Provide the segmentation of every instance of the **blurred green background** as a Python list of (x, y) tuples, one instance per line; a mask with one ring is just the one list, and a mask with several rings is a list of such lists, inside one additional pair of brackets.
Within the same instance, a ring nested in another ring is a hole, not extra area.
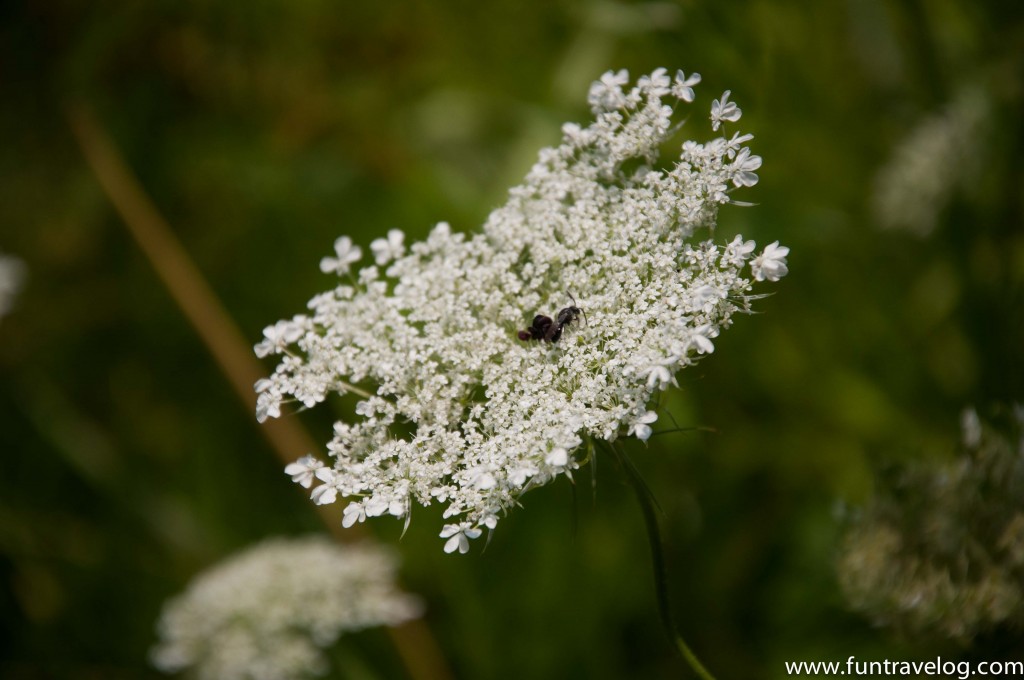
[[(628, 68), (634, 77), (661, 66), (704, 74), (686, 134), (706, 140), (709, 101), (730, 88), (764, 164), (759, 185), (736, 196), (759, 206), (723, 210), (719, 233), (790, 245), (790, 275), (717, 341), (715, 354), (681, 376), (668, 408), (683, 425), (713, 427), (718, 433), (667, 434), (630, 449), (663, 507), (674, 604), (687, 640), (719, 678), (782, 678), (784, 660), (985, 657), (986, 648), (900, 640), (845, 609), (834, 571), (843, 507), (868, 498), (875, 469), (885, 461), (954, 454), (961, 408), (1022, 399), (1024, 334), (1024, 3), (968, 0), (852, 0), (822, 3), (553, 1), (285, 2), (58, 1), (5, 3), (0, 10), (0, 251), (23, 259), (29, 273), (15, 309), (0, 322), (0, 673), (5, 678), (159, 678), (146, 662), (161, 604), (202, 568), (264, 537), (321, 530), (312, 506), (281, 473), (282, 466), (113, 209), (70, 131), (67, 110), (75, 102), (89, 105), (245, 335), (254, 344), (267, 324), (301, 311), (307, 299), (331, 284), (316, 268), (338, 235), (349, 234), (363, 247), (397, 226), (414, 241), (443, 219), (462, 232), (476, 229), (525, 173), (540, 148), (557, 142), (562, 121), (586, 121), (588, 83), (608, 69)], [(531, 492), (482, 553), (443, 555), (438, 512), (421, 510), (400, 543), (401, 523), (380, 519), (367, 525), (403, 554), (405, 586), (428, 600), (427, 623), (459, 678), (677, 678), (688, 673), (658, 624), (646, 537), (639, 509), (614, 464), (599, 465), (597, 495), (562, 482)], [(386, 634), (367, 630), (341, 643), (380, 677), (407, 677)], [(953, 134), (946, 153), (924, 154), (917, 171), (881, 171), (931, 128)], [(889, 191), (936, 212), (933, 222), (892, 226), (877, 196)], [(295, 416), (326, 442), (331, 420), (327, 409)], [(967, 124), (956, 116), (964, 97), (978, 104)]]

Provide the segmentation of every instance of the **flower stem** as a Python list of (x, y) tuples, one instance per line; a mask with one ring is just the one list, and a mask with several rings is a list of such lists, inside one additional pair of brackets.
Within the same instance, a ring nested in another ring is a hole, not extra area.
[(372, 398), (374, 395), (365, 390), (345, 381), (335, 380), (335, 384), (346, 391), (356, 394), (365, 398)]
[(625, 451), (612, 444), (610, 448), (623, 469), (640, 505), (643, 514), (652, 555), (652, 563), (659, 614), (663, 626), (676, 645), (680, 653), (697, 676), (704, 680), (715, 680), (714, 676), (707, 670), (687, 644), (679, 632), (671, 610), (668, 589), (668, 577), (661, 534), (657, 519), (657, 503), (651, 491)]

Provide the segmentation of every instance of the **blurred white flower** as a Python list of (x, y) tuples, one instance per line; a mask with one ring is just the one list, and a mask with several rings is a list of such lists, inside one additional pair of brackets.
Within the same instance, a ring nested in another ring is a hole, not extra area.
[(361, 259), (362, 255), (362, 251), (360, 247), (354, 246), (350, 237), (346, 236), (337, 238), (334, 245), (336, 257), (323, 257), (320, 263), (320, 268), (323, 273), (335, 273), (341, 275), (348, 273), (351, 265)]
[(608, 71), (597, 81), (592, 84), (588, 96), (588, 101), (595, 114), (606, 111), (616, 110), (627, 104), (625, 95), (621, 87), (629, 83), (628, 70), (623, 69), (617, 72)]
[(897, 143), (891, 157), (876, 175), (871, 199), (874, 216), (882, 228), (908, 231), (923, 237), (934, 230), (942, 212), (955, 194), (957, 188), (970, 180), (982, 165), (983, 150), (982, 135), (989, 117), (990, 103), (985, 95), (975, 90), (962, 91), (943, 111), (926, 118)]
[[(711, 239), (720, 205), (731, 203), (730, 191), (756, 183), (761, 160), (744, 146), (750, 134), (684, 142), (676, 163), (659, 162), (659, 154), (677, 129), (666, 96), (685, 101), (698, 76), (669, 78), (661, 68), (626, 91), (627, 73), (610, 71), (589, 89), (596, 120), (588, 126), (564, 125), (562, 145), (544, 150), (522, 184), (510, 190), (508, 202), (490, 215), (481, 233), (466, 236), (440, 223), (425, 240), (405, 247), (397, 231), (372, 246), (379, 264), (359, 270), (356, 282), (313, 297), (304, 333), (283, 356), (273, 375), (259, 386), (258, 417), (278, 417), (282, 400), (293, 398), (308, 406), (355, 390), (364, 395), (348, 422), (339, 421), (327, 446), (332, 466), (316, 469), (315, 503), (348, 498), (345, 526), (384, 514), (406, 518), (413, 504), (444, 503), (446, 552), (464, 552), (484, 528), (492, 529), (526, 491), (578, 468), (576, 450), (584, 443), (633, 435), (647, 440), (656, 415), (647, 406), (655, 392), (675, 383), (675, 373), (715, 350), (713, 341), (736, 313), (750, 312), (754, 279), (775, 281), (785, 273), (785, 247), (770, 245), (748, 271), (756, 243), (739, 237), (724, 245)], [(715, 110), (722, 120), (737, 120), (739, 110), (724, 97)], [(523, 331), (540, 324), (561, 334)]]
[(961, 452), (956, 458), (930, 456), (890, 469), (875, 482), (875, 497), (851, 516), (836, 561), (839, 583), (850, 607), (868, 616), (878, 625), (896, 628), (902, 637), (945, 638), (967, 644), (981, 634), (1019, 630), (1024, 620), (1024, 504), (1021, 491), (1024, 485), (1024, 411), (999, 407), (996, 421), (983, 423), (972, 408), (962, 414)]
[(977, 412), (974, 408), (965, 408), (961, 414), (961, 422), (962, 442), (965, 447), (970, 448), (977, 448), (981, 442), (982, 430), (980, 419)]
[(195, 578), (184, 593), (166, 602), (158, 623), (159, 641), (150, 655), (155, 666), (166, 673), (190, 669), (201, 680), (288, 680), (323, 674), (329, 668), (323, 650), (333, 644), (342, 633), (382, 625), (395, 625), (420, 615), (422, 606), (418, 599), (398, 590), (395, 584), (397, 562), (390, 553), (367, 544), (339, 546), (326, 537), (314, 536), (302, 538), (280, 538), (268, 540), (220, 563)]
[(404, 254), (404, 234), (401, 230), (393, 229), (389, 231), (386, 239), (377, 239), (372, 242), (370, 246), (371, 250), (374, 254), (375, 260), (377, 265), (384, 265), (391, 261), (400, 257)]
[(649, 75), (641, 76), (637, 82), (637, 88), (653, 98), (660, 98), (671, 93), (673, 81), (667, 74), (666, 68), (658, 68)]

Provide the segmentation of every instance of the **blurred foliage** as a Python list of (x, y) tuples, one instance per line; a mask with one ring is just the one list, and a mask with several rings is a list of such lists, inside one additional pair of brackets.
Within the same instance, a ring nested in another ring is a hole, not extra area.
[[(663, 507), (676, 612), (690, 644), (719, 678), (784, 678), (783, 660), (945, 657), (968, 654), (961, 646), (914, 647), (844, 609), (834, 570), (839, 533), (835, 506), (868, 498), (875, 467), (888, 460), (956, 450), (956, 415), (965, 405), (1020, 400), (1024, 390), (1024, 169), (1024, 5), (996, 0), (849, 0), (829, 3), (568, 1), (266, 2), (54, 0), (6, 3), (0, 11), (0, 134), (0, 250), (24, 259), (29, 277), (13, 312), (0, 324), (0, 674), (10, 678), (157, 677), (146, 661), (160, 604), (201, 568), (262, 537), (320, 529), (311, 505), (296, 489), (114, 212), (70, 134), (65, 110), (76, 101), (91, 105), (246, 336), (256, 342), (264, 325), (295, 312), (325, 284), (316, 264), (343, 232), (362, 245), (398, 226), (416, 240), (441, 219), (464, 231), (475, 229), (568, 120), (585, 120), (588, 83), (609, 68), (698, 70), (704, 77), (691, 126), (703, 137), (709, 100), (730, 88), (765, 163), (760, 184), (739, 197), (759, 206), (724, 210), (719, 231), (791, 246), (790, 273), (773, 296), (716, 341), (716, 354), (683, 374), (666, 407), (682, 425), (712, 427), (716, 434), (665, 434), (631, 451)], [(613, 463), (601, 460), (594, 495), (586, 476), (532, 492), (482, 554), (444, 556), (433, 530), (440, 520), (416, 521), (399, 543), (400, 526), (378, 520), (372, 528), (403, 552), (406, 587), (428, 600), (428, 622), (458, 678), (679, 678), (684, 671), (657, 619), (641, 514)], [(984, 92), (990, 107), (971, 182), (951, 190), (929, 236), (881, 230), (871, 209), (875, 177), (918, 124), (946, 108), (965, 84)], [(343, 654), (383, 677), (404, 677), (385, 634), (369, 630), (345, 640)], [(312, 413), (297, 416), (325, 441), (330, 419)], [(985, 639), (969, 652), (985, 659)]]

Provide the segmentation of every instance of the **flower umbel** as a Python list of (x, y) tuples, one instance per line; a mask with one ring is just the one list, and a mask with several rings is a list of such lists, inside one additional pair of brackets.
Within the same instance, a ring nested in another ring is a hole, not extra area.
[(878, 623), (921, 638), (946, 638), (966, 642), (979, 634), (1003, 628), (1018, 631), (1024, 620), (1024, 408), (1015, 405), (1001, 424), (982, 423), (973, 408), (962, 417), (962, 454), (953, 460), (924, 462), (890, 471), (876, 496), (851, 519), (837, 563), (839, 580), (850, 606)]
[[(384, 514), (407, 519), (413, 503), (446, 503), (445, 550), (462, 552), (528, 491), (580, 466), (583, 443), (633, 435), (646, 441), (657, 416), (648, 406), (653, 394), (676, 383), (675, 373), (714, 350), (713, 340), (737, 312), (750, 312), (753, 279), (775, 281), (786, 273), (786, 248), (772, 244), (751, 267), (755, 244), (740, 237), (720, 246), (711, 239), (720, 205), (731, 202), (730, 191), (755, 184), (761, 159), (744, 146), (750, 134), (686, 142), (676, 163), (659, 162), (659, 151), (678, 128), (673, 123), (673, 103), (692, 101), (700, 76), (656, 70), (627, 91), (628, 74), (609, 72), (591, 87), (588, 97), (596, 120), (587, 127), (565, 124), (561, 146), (544, 149), (525, 179), (475, 236), (456, 233), (441, 222), (426, 240), (406, 246), (400, 231), (371, 245), (378, 265), (360, 269), (358, 277), (312, 299), (309, 311), (259, 345), (283, 357), (272, 376), (258, 383), (258, 418), (278, 417), (282, 401), (294, 399), (310, 407), (334, 393), (363, 395), (352, 418), (336, 424), (327, 448), (334, 465), (313, 470), (307, 459), (287, 472), (304, 485), (313, 475), (324, 484), (312, 490), (319, 503), (347, 497), (346, 525)], [(537, 314), (550, 316), (577, 304), (587, 318), (548, 342), (517, 337)], [(326, 269), (346, 273), (356, 247), (340, 238)], [(740, 110), (725, 97), (716, 103), (715, 122), (739, 120)], [(276, 342), (295, 326), (305, 329), (293, 347), (283, 348)]]
[(198, 576), (183, 594), (166, 603), (158, 624), (160, 641), (151, 654), (155, 666), (168, 673), (191, 667), (199, 678), (214, 680), (284, 680), (322, 674), (328, 668), (322, 649), (332, 645), (341, 633), (381, 625), (395, 625), (420, 615), (420, 601), (395, 588), (396, 561), (389, 553), (366, 544), (341, 547), (325, 537), (312, 536), (298, 539), (272, 539), (231, 558)]

